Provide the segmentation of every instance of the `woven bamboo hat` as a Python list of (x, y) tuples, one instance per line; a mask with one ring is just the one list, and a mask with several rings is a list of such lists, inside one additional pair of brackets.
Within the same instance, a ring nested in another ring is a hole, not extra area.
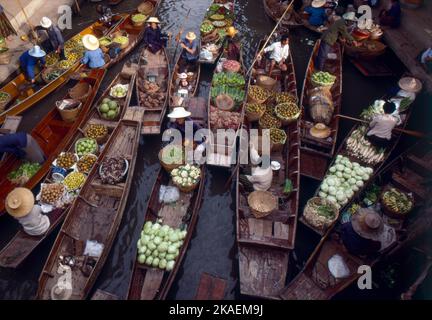
[(357, 213), (352, 216), (352, 226), (355, 232), (363, 238), (377, 241), (381, 241), (384, 228), (384, 224), (382, 219), (380, 215), (373, 210), (368, 208), (361, 208)]
[(40, 22), (40, 24), (43, 28), (47, 29), (51, 27), (52, 25), (52, 21), (47, 17), (43, 17)]
[(93, 35), (85, 35), (82, 40), (84, 47), (88, 50), (92, 51), (98, 49), (100, 45), (99, 42), (99, 40)]
[(147, 21), (147, 23), (155, 23), (160, 24), (160, 22), (158, 18), (156, 17), (150, 17)]
[(326, 4), (326, 0), (313, 0), (311, 5), (313, 6), (311, 7), (318, 8), (322, 7)]
[(169, 115), (168, 113), (168, 117), (172, 119), (177, 119), (186, 118), (190, 116), (191, 114), (192, 113), (188, 111), (183, 107), (176, 107)]
[(310, 129), (310, 134), (314, 137), (324, 139), (330, 136), (331, 132), (330, 128), (325, 125), (326, 124), (320, 123), (318, 123)]
[(25, 188), (19, 187), (10, 192), (7, 197), (5, 201), (5, 207), (7, 212), (12, 216), (16, 218), (24, 217), (30, 213), (34, 205), (34, 195), (29, 189)]
[(400, 79), (398, 84), (401, 89), (405, 91), (410, 92), (417, 93), (421, 91), (422, 87), (422, 83), (417, 79), (413, 77), (405, 77)]
[(187, 33), (185, 38), (188, 40), (192, 41), (196, 39), (196, 34), (193, 32), (189, 32)]

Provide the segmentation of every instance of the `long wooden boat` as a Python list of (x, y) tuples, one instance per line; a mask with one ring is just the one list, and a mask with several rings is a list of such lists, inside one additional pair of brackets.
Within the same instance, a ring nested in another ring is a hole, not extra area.
[[(117, 75), (112, 82), (102, 94), (91, 110), (80, 124), (74, 131), (71, 137), (61, 150), (74, 152), (75, 142), (84, 137), (84, 133), (91, 124), (102, 124), (108, 127), (108, 138), (112, 135), (115, 128), (118, 124), (120, 120), (125, 114), (129, 107), (134, 79), (127, 80), (122, 78), (121, 75)], [(56, 209), (52, 212), (48, 214), (50, 221), (50, 227), (44, 235), (38, 236), (29, 236), (20, 228), (13, 237), (0, 252), (0, 267), (17, 268), (34, 250), (46, 238), (63, 222), (69, 211), (70, 205), (63, 208)], [(129, 83), (130, 90), (125, 98), (117, 100), (121, 109), (119, 119), (110, 121), (101, 118), (97, 109), (103, 99), (109, 97), (110, 88), (118, 84), (124, 84)], [(52, 178), (51, 161), (46, 171), (48, 173), (42, 183), (48, 183), (52, 182)], [(104, 71), (96, 71), (102, 75)]]
[[(398, 144), (402, 134), (401, 132), (393, 130), (391, 140), (387, 148), (380, 153), (378, 149), (371, 146), (366, 150), (374, 150), (374, 153), (365, 151), (362, 157), (363, 153), (353, 152), (355, 148), (353, 143), (357, 133), (355, 132), (361, 132), (366, 131), (366, 127), (361, 124), (355, 124), (352, 128), (341, 144), (336, 154), (342, 156), (349, 158), (350, 161), (359, 163), (361, 166), (373, 168), (373, 172), (379, 172), (386, 162), (388, 160)], [(406, 127), (411, 116), (412, 108), (408, 107), (404, 112), (400, 112), (401, 123), (397, 127), (402, 129)], [(303, 224), (323, 237), (326, 231), (318, 229), (310, 225), (306, 220), (302, 214), (299, 219)], [(364, 190), (365, 186), (357, 191), (354, 196), (358, 196)], [(336, 160), (336, 156), (330, 165), (333, 166)], [(319, 194), (319, 188), (315, 194), (316, 198)], [(346, 205), (339, 211), (341, 212), (348, 206)], [(366, 110), (373, 108), (370, 105)], [(329, 170), (327, 170), (325, 175), (329, 174)], [(363, 132), (360, 136), (364, 136)], [(360, 145), (360, 142), (356, 144)]]
[[(283, 20), (281, 21), (281, 25), (288, 28), (295, 28), (303, 25), (303, 21), (299, 18), (294, 9), (291, 9), (285, 16)], [(262, 0), (263, 2), (264, 12), (265, 10), (266, 15), (276, 23), (280, 20), (281, 16), (281, 14), (279, 8), (275, 8), (270, 5), (269, 0)]]
[[(217, 133), (218, 129), (227, 130), (231, 129), (236, 131), (236, 137), (238, 136), (239, 130), (242, 126), (242, 122), (244, 111), (244, 104), (247, 100), (248, 80), (246, 77), (245, 67), (243, 61), (243, 51), (241, 48), (240, 53), (240, 57), (238, 61), (241, 67), (238, 73), (245, 79), (245, 85), (243, 86), (235, 87), (235, 89), (243, 91), (245, 96), (243, 101), (239, 103), (239, 105), (234, 107), (230, 112), (232, 116), (236, 116), (239, 120), (235, 127), (226, 127), (214, 126), (212, 119), (217, 118), (216, 114), (219, 110), (216, 105), (215, 98), (212, 93), (216, 86), (212, 83), (210, 87), (208, 101), (208, 130), (213, 133), (213, 140), (209, 141), (210, 145), (210, 149), (208, 149), (207, 160), (206, 164), (212, 166), (230, 168), (234, 160), (233, 158), (235, 153), (236, 148), (237, 138), (231, 142), (229, 138), (226, 138), (221, 142)], [(226, 59), (226, 51), (221, 56), (219, 60)], [(218, 73), (214, 73), (215, 76)], [(228, 92), (227, 95), (231, 95)], [(222, 124), (226, 126), (226, 123)]]
[[(78, 61), (62, 73), (59, 77), (49, 83), (42, 86), (33, 86), (27, 81), (24, 73), (21, 73), (11, 81), (0, 89), (0, 92), (8, 93), (11, 97), (10, 102), (6, 105), (6, 109), (0, 113), (0, 124), (4, 122), (6, 116), (18, 115), (26, 110), (63, 85), (69, 80), (71, 75), (76, 71), (80, 64), (80, 60), (76, 60)], [(97, 22), (86, 28), (78, 34), (73, 37), (70, 41), (79, 40), (80, 42), (81, 37), (87, 34), (92, 34), (99, 36), (107, 34), (122, 18), (118, 16), (114, 16), (115, 22), (111, 28), (107, 28), (103, 25)]]
[[(197, 222), (205, 185), (205, 167), (201, 166), (201, 179), (198, 187), (192, 193), (186, 193), (180, 192), (180, 199), (173, 204), (164, 204), (159, 202), (159, 190), (162, 185), (172, 185), (172, 180), (169, 174), (161, 167), (156, 181), (153, 187), (146, 211), (144, 224), (148, 221), (154, 222), (161, 218), (165, 224), (173, 228), (182, 228), (186, 225), (187, 234), (181, 247), (173, 269), (170, 272), (140, 264), (136, 260), (133, 273), (129, 286), (128, 295), (128, 300), (161, 300), (165, 299), (173, 283), (181, 265), (194, 231)], [(206, 115), (203, 111), (205, 104), (198, 98), (193, 98), (187, 102), (189, 103), (188, 108), (192, 113), (191, 118), (200, 123), (206, 123)]]
[[(410, 226), (423, 223), (423, 217), (413, 212), (414, 219), (409, 219), (407, 228), (396, 228), (397, 239), (396, 243), (377, 254), (365, 258), (348, 253), (340, 239), (339, 230), (329, 230), (309, 259), (300, 274), (281, 292), (280, 297), (287, 300), (298, 299), (306, 299), (323, 300), (330, 299), (345, 289), (357, 280), (360, 275), (357, 271), (359, 266), (364, 265), (373, 266), (387, 256), (399, 250), (410, 237)], [(431, 148), (425, 143), (420, 143), (410, 150), (397, 158), (386, 167), (375, 175), (372, 181), (380, 187), (393, 186), (405, 192), (413, 194), (416, 204), (421, 205), (428, 197), (428, 189), (425, 183), (428, 175), (432, 174), (432, 168), (431, 164), (432, 156)], [(328, 269), (328, 260), (336, 254), (341, 256), (349, 269), (349, 276), (345, 278), (335, 278)], [(353, 202), (362, 205), (363, 194), (356, 196)], [(389, 224), (393, 221), (384, 215), (384, 221)]]
[[(187, 62), (183, 59), (181, 54), (180, 54), (172, 71), (170, 82), (169, 91), (169, 100), (168, 104), (171, 109), (182, 105), (186, 99), (184, 98), (194, 98), (198, 90), (201, 69), (201, 65), (197, 62), (193, 65), (187, 65)], [(192, 73), (194, 74), (188, 80), (189, 86), (188, 93), (187, 97), (181, 98), (178, 93), (179, 87), (179, 76), (181, 72)]]
[[(111, 59), (102, 67), (106, 69), (111, 67), (116, 64), (129, 54), (141, 41), (143, 38), (146, 24), (145, 23), (140, 26), (135, 26), (132, 21), (133, 14), (122, 14), (124, 20), (120, 23), (107, 34), (107, 36), (112, 38), (118, 35), (128, 34), (129, 42), (126, 48), (122, 49), (120, 53), (113, 59)], [(150, 16), (152, 16), (156, 13), (159, 6), (161, 0), (145, 0), (154, 6)]]
[[(236, 199), (236, 234), (239, 256), (240, 292), (245, 295), (270, 299), (278, 299), (278, 293), (286, 284), (290, 252), (294, 248), (296, 232), (300, 182), (300, 138), (299, 121), (295, 121), (284, 127), (288, 138), (283, 149), (279, 151), (271, 151), (271, 161), (277, 161), (281, 164), (281, 168), (273, 178), (272, 185), (268, 191), (277, 197), (279, 205), (277, 209), (268, 216), (258, 219), (252, 213), (248, 204), (248, 194), (239, 183), (239, 170), (237, 174)], [(297, 98), (297, 90), (294, 66), (291, 53), (286, 62), (288, 67), (287, 74), (284, 80), (284, 90)], [(282, 192), (287, 179), (291, 180), (293, 188), (291, 193), (287, 195)], [(265, 68), (267, 63), (264, 59), (253, 68)], [(250, 130), (256, 126), (244, 119), (245, 123)], [(281, 91), (281, 82), (278, 81), (276, 91)], [(260, 47), (265, 44), (262, 40)]]
[[(80, 83), (88, 83), (91, 87), (91, 91), (86, 100), (83, 102), (79, 116), (74, 122), (64, 122), (56, 106), (41, 120), (29, 134), (35, 139), (46, 156), (46, 160), (42, 165), (38, 172), (23, 186), (32, 190), (44, 177), (50, 169), (51, 164), (54, 160), (67, 144), (80, 124), (86, 116), (98, 91), (100, 85), (105, 75), (105, 71), (96, 70), (92, 70), (87, 77), (83, 78)], [(13, 155), (8, 155), (5, 160), (1, 163), (0, 170), (0, 190), (0, 215), (4, 214), (4, 206), (5, 200), (9, 192), (18, 186), (14, 184), (8, 179), (8, 174), (19, 167), (24, 161)], [(68, 98), (67, 94), (64, 98)]]
[[(163, 48), (162, 54), (154, 54), (145, 48), (144, 48), (140, 56), (139, 67), (136, 79), (137, 97), (138, 105), (144, 108), (144, 115), (142, 129), (142, 134), (161, 134), (161, 127), (165, 116), (168, 104), (170, 72), (169, 60), (165, 48)], [(149, 77), (155, 78), (155, 82), (160, 88), (158, 92), (154, 94), (148, 92), (144, 86), (144, 82), (148, 80)], [(163, 101), (151, 107), (146, 106), (150, 97), (153, 99), (156, 94), (163, 94)]]
[[(107, 258), (117, 233), (125, 208), (134, 172), (141, 129), (141, 122), (121, 120), (89, 175), (85, 184), (70, 210), (51, 251), (39, 279), (37, 298), (47, 300), (52, 298), (52, 292), (61, 287), (64, 275), (58, 273), (59, 264), (62, 265), (61, 257), (70, 257), (75, 263), (71, 270), (71, 290), (69, 299), (85, 299), (92, 288)], [(103, 160), (110, 157), (123, 157), (130, 163), (124, 181), (115, 185), (103, 184), (99, 176), (99, 168)], [(101, 246), (98, 256), (92, 256), (85, 251), (88, 247), (89, 241), (94, 241)]]
[(311, 81), (312, 74), (315, 72), (315, 60), (318, 54), (321, 40), (318, 40), (315, 45), (307, 68), (300, 100), (300, 104), (303, 108), (301, 120), (301, 174), (314, 179), (322, 180), (327, 168), (329, 162), (334, 155), (339, 125), (339, 119), (336, 115), (340, 114), (341, 109), (342, 89), (342, 72), (343, 52), (341, 46), (337, 44), (336, 54), (337, 58), (332, 62), (328, 59), (323, 71), (326, 71), (336, 76), (336, 80), (331, 89), (332, 99), (334, 107), (333, 117), (329, 125), (332, 134), (326, 139), (321, 139), (310, 135), (309, 130), (314, 124), (309, 112), (309, 90), (313, 88)]

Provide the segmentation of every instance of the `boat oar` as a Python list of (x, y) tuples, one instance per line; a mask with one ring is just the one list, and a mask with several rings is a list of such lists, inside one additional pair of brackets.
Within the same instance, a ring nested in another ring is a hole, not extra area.
[[(427, 135), (424, 133), (416, 131), (403, 129), (399, 128), (394, 128), (393, 130), (398, 132), (412, 136), (421, 139), (426, 137)], [(348, 116), (340, 114), (337, 114), (336, 117), (338, 117), (350, 120), (367, 124), (369, 124), (369, 121), (364, 120)]]
[(187, 15), (182, 25), (179, 30), (179, 31), (176, 37), (175, 36), (175, 41), (177, 42), (174, 53), (172, 60), (173, 58), (173, 60), (171, 64), (174, 62), (176, 57), (178, 48), (180, 41), (180, 37), (183, 32), (184, 27), (187, 22), (189, 18), (189, 13), (190, 15), (191, 8), (189, 8)]
[(282, 15), (279, 19), (274, 28), (267, 38), (263, 46), (255, 57), (249, 69), (246, 74), (246, 78), (247, 77), (253, 68), (254, 65), (259, 55), (260, 56), (261, 55), (267, 44), (271, 38), (274, 33), (277, 29), (284, 18), (292, 6), (294, 2), (294, 0), (291, 0), (290, 4), (288, 6)]

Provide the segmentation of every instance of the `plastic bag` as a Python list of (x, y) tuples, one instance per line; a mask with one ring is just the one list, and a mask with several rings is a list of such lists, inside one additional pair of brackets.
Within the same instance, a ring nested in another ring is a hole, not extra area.
[(329, 259), (328, 263), (328, 267), (332, 275), (336, 278), (345, 278), (349, 276), (350, 275), (350, 271), (345, 262), (343, 259), (343, 257), (337, 254), (335, 254)]
[(161, 185), (159, 195), (159, 202), (167, 204), (177, 202), (180, 197), (180, 193), (178, 188), (177, 187)]
[(84, 252), (84, 255), (87, 255), (93, 257), (98, 258), (101, 256), (104, 246), (103, 244), (93, 240), (87, 240)]
[(203, 49), (200, 53), (200, 57), (201, 59), (211, 61), (213, 59), (213, 55), (209, 50), (205, 49)]

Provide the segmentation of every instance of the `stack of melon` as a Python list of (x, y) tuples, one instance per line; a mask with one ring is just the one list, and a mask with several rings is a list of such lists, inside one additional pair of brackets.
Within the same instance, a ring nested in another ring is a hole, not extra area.
[(120, 112), (120, 108), (117, 102), (117, 101), (109, 99), (110, 98), (104, 98), (101, 105), (99, 106), (99, 110), (101, 117), (108, 120), (112, 120), (116, 119)]

